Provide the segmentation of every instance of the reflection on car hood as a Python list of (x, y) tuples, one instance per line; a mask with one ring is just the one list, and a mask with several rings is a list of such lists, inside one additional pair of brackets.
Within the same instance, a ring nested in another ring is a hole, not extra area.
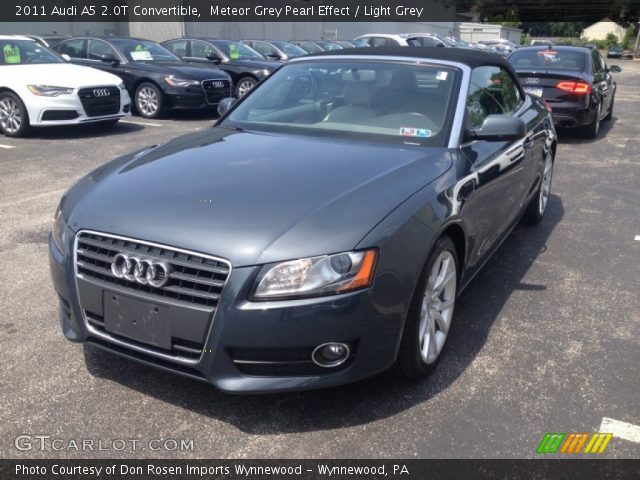
[(217, 128), (184, 136), (136, 156), (117, 159), (93, 172), (78, 183), (67, 196), (64, 208), (65, 216), (76, 203), (68, 223), (72, 229), (91, 229), (184, 248), (227, 258), (236, 266), (252, 265), (352, 249), (369, 231), (404, 200), (449, 169), (451, 165), (450, 153), (445, 149), (379, 144), (284, 135), (259, 134)]

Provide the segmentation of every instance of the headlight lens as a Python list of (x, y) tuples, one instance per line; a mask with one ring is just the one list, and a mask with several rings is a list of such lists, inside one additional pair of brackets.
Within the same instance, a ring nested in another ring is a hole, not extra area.
[(64, 247), (67, 225), (63, 217), (61, 208), (59, 206), (54, 216), (52, 228), (52, 238), (53, 242), (60, 252), (64, 253)]
[(172, 75), (165, 77), (165, 81), (171, 86), (177, 87), (181, 87), (196, 86), (200, 84), (200, 81), (191, 79), (182, 78)]
[(257, 299), (263, 299), (289, 297), (314, 296), (328, 294), (342, 293), (367, 287), (371, 284), (377, 256), (377, 250), (366, 250), (307, 258), (284, 262), (276, 265), (265, 266), (258, 278), (258, 283), (253, 296)]
[(35, 95), (41, 96), (54, 97), (65, 94), (71, 94), (74, 89), (68, 87), (45, 85), (27, 85), (28, 89)]

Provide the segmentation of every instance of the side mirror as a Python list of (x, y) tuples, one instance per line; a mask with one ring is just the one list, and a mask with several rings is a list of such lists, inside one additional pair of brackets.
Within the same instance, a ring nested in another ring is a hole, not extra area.
[(100, 61), (107, 63), (118, 64), (119, 60), (112, 54), (104, 54), (99, 57)]
[(622, 69), (619, 65), (613, 65), (609, 66), (609, 71), (617, 73), (619, 73), (623, 70)]
[(71, 57), (67, 54), (61, 54), (61, 56), (65, 61), (70, 62), (71, 62)]
[(466, 141), (476, 140), (493, 141), (510, 141), (522, 139), (526, 134), (526, 125), (521, 119), (507, 115), (496, 115), (488, 115), (479, 128), (470, 128), (466, 131), (464, 136)]
[(277, 60), (281, 60), (282, 58), (279, 54), (275, 53), (271, 53), (267, 55), (267, 58)]
[(226, 97), (221, 100), (218, 105), (217, 110), (217, 111), (220, 117), (227, 113), (234, 103), (235, 103), (236, 99), (235, 97)]

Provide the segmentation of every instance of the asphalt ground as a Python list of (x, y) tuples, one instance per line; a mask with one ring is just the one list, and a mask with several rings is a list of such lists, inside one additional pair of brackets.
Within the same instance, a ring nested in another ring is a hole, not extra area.
[[(596, 141), (585, 140), (570, 132), (561, 132), (553, 188), (546, 218), (538, 227), (518, 227), (459, 299), (454, 324), (442, 361), (428, 381), (406, 382), (387, 374), (344, 387), (312, 392), (258, 396), (230, 396), (208, 386), (65, 341), (59, 329), (56, 297), (50, 283), (47, 259), (47, 237), (54, 210), (63, 192), (81, 176), (118, 155), (210, 125), (212, 116), (183, 114), (173, 119), (145, 121), (136, 116), (112, 127), (92, 126), (39, 130), (29, 139), (0, 138), (0, 441), (0, 457), (21, 458), (314, 458), (539, 457), (534, 450), (546, 432), (596, 432), (605, 418), (640, 425), (640, 240), (640, 72), (640, 62), (622, 61), (613, 120), (605, 124)], [(47, 435), (61, 446), (91, 438), (112, 450), (86, 451), (41, 449), (37, 441), (27, 451), (15, 448), (15, 438), (20, 435)], [(602, 457), (640, 458), (640, 444), (614, 436)], [(193, 441), (193, 448), (151, 451), (148, 442), (152, 439)], [(118, 439), (128, 442), (124, 451), (113, 450)], [(130, 439), (141, 442), (133, 450)]]

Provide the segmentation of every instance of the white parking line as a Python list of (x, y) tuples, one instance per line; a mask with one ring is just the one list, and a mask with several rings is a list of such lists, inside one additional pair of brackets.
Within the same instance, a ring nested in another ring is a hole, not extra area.
[(128, 120), (121, 120), (121, 123), (137, 124), (142, 125), (148, 126), (159, 127), (163, 125), (161, 124), (153, 123), (149, 122), (145, 122)]
[(599, 432), (608, 433), (612, 433), (614, 437), (630, 441), (636, 443), (640, 443), (640, 426), (625, 422), (620, 421), (606, 417), (604, 417), (599, 428)]
[(7, 149), (13, 149), (17, 147), (9, 145), (1, 144), (0, 143), (0, 148)]

